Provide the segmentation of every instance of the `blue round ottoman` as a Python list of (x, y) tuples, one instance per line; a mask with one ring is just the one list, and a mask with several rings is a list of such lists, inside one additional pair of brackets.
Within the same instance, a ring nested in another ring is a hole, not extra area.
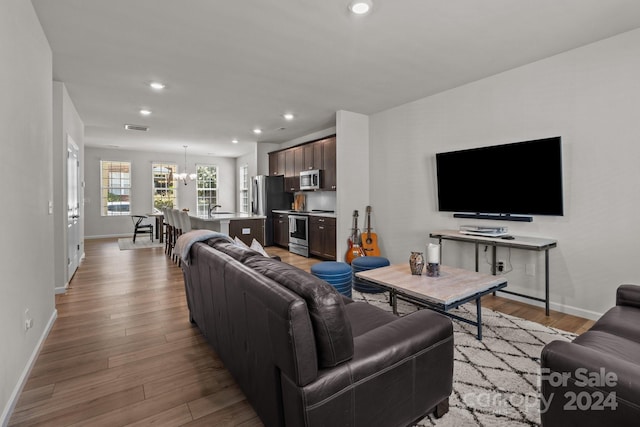
[(340, 293), (348, 297), (352, 297), (352, 271), (350, 266), (343, 262), (329, 261), (325, 261), (312, 265), (310, 270), (313, 275), (327, 282), (335, 288)]
[(353, 289), (354, 289), (360, 292), (369, 293), (380, 293), (385, 291), (378, 287), (369, 284), (356, 277), (356, 273), (382, 267), (389, 266), (390, 264), (389, 260), (385, 257), (373, 256), (367, 256), (363, 257), (358, 257), (353, 260), (351, 264), (353, 272)]

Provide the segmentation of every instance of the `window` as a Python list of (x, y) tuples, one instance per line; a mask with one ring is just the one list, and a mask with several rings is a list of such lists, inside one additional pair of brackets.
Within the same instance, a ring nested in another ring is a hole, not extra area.
[(130, 162), (101, 161), (101, 216), (108, 216), (130, 215), (131, 168)]
[(153, 186), (152, 190), (153, 194), (153, 213), (161, 213), (163, 208), (168, 208), (172, 209), (178, 206), (177, 200), (176, 181), (175, 177), (177, 172), (177, 164), (161, 163), (154, 162), (152, 165), (152, 172)]
[(218, 174), (218, 170), (217, 166), (205, 165), (197, 165), (197, 215), (207, 215), (209, 211), (209, 207), (212, 207), (217, 204), (218, 195), (217, 192), (218, 184), (217, 180)]
[(249, 190), (248, 169), (248, 165), (240, 166), (239, 175), (239, 180), (240, 186), (239, 193), (240, 207), (239, 205), (240, 212), (245, 213), (249, 213)]

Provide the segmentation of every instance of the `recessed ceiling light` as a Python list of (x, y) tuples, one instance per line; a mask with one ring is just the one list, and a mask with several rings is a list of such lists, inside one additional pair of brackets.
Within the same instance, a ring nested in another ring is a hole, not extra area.
[(158, 82), (152, 82), (148, 85), (152, 88), (156, 90), (161, 90), (165, 88), (166, 86), (165, 84)]
[(348, 7), (351, 12), (357, 15), (363, 15), (369, 13), (372, 7), (372, 5), (371, 1), (367, 0), (357, 0), (352, 2), (351, 2)]
[(233, 139), (232, 142), (233, 144), (237, 144), (239, 142), (238, 139)]
[(146, 116), (150, 115), (152, 112), (150, 110), (146, 109), (141, 109), (139, 112), (141, 115)]
[(253, 132), (256, 134), (261, 134), (262, 132), (262, 130), (258, 128), (254, 128), (256, 129), (253, 129)]
[(289, 120), (289, 121), (294, 119), (294, 115), (291, 113), (286, 113), (283, 115), (284, 119)]

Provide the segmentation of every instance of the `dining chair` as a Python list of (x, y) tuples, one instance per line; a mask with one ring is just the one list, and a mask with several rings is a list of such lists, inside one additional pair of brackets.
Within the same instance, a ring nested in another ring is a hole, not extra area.
[(135, 245), (136, 239), (137, 234), (149, 234), (151, 242), (153, 242), (153, 225), (148, 223), (143, 223), (148, 217), (145, 215), (132, 215), (131, 217), (134, 224), (133, 242)]

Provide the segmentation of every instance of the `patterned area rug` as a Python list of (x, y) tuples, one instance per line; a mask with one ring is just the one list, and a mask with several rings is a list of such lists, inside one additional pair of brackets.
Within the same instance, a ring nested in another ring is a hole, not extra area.
[[(545, 344), (553, 340), (571, 341), (576, 335), (483, 308), (483, 341), (476, 340), (476, 327), (454, 319), (454, 366), (453, 391), (450, 397), (450, 411), (438, 420), (432, 414), (419, 422), (419, 426), (457, 427), (462, 426), (507, 426), (511, 427), (538, 426), (540, 422), (539, 407), (539, 367), (541, 351)], [(374, 294), (364, 294), (353, 290), (353, 299), (364, 301), (390, 311), (388, 293)], [(475, 321), (475, 302), (451, 311), (461, 316)], [(398, 300), (398, 312), (402, 315), (415, 311), (417, 306)]]
[(160, 243), (155, 239), (152, 243), (149, 238), (145, 236), (137, 238), (135, 244), (133, 243), (132, 238), (122, 238), (118, 239), (118, 243), (120, 250), (128, 250), (149, 248), (164, 247), (164, 243)]

